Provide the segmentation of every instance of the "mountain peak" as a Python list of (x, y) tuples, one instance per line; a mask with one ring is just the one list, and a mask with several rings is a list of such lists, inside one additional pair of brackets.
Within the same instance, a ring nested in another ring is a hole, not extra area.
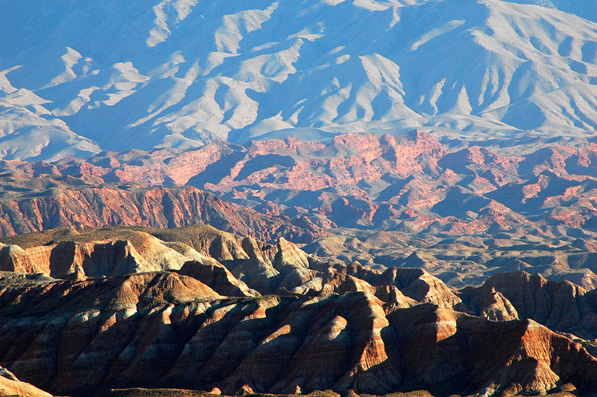
[(294, 137), (327, 142), (337, 133), (399, 131), (420, 127), (448, 134), (476, 136), (535, 134), (546, 136), (577, 135), (595, 132), (597, 118), (594, 69), (597, 37), (594, 1), (551, 1), (549, 7), (537, 8), (541, 1), (471, 1), (465, 11), (459, 3), (435, 1), (419, 2), (338, 2), (320, 1), (295, 4), (267, 0), (254, 7), (240, 0), (199, 6), (196, 2), (150, 2), (142, 6), (112, 1), (96, 8), (84, 2), (59, 1), (55, 7), (35, 7), (31, 0), (0, 5), (1, 32), (0, 101), (3, 115), (0, 127), (7, 134), (0, 143), (0, 157), (10, 159), (57, 159), (71, 155), (88, 157), (103, 150), (170, 148), (191, 149), (219, 139), (243, 143), (251, 140)]

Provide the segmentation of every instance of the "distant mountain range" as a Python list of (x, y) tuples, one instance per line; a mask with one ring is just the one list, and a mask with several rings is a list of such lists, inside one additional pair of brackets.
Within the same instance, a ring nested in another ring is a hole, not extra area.
[(199, 147), (217, 138), (241, 144), (251, 139), (296, 137), (324, 141), (341, 132), (395, 133), (418, 127), (449, 135), (464, 135), (476, 139), (517, 134), (542, 135), (588, 135), (597, 130), (597, 3), (592, 0), (545, 0), (509, 2), (496, 0), (452, 1), (389, 0), (251, 1), (204, 1), (196, 0), (126, 1), (106, 0), (99, 2), (60, 0), (51, 2), (1, 0), (0, 11), (0, 158), (53, 160), (71, 155), (85, 158), (104, 150)]

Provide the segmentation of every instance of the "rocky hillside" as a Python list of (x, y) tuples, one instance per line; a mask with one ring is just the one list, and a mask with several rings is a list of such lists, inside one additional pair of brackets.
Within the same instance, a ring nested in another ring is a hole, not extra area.
[(531, 320), (496, 322), (428, 304), (388, 311), (381, 300), (366, 292), (352, 292), (324, 297), (269, 296), (261, 298), (223, 299), (200, 281), (174, 274), (147, 273), (140, 275), (76, 282), (54, 282), (5, 289), (0, 298), (2, 322), (2, 363), (25, 379), (57, 394), (78, 393), (103, 387), (180, 387), (227, 393), (252, 392), (297, 393), (328, 389), (378, 394), (424, 387), (440, 395), (465, 392), (475, 395), (493, 395), (494, 391), (515, 393), (555, 391), (559, 385), (571, 382), (582, 391), (595, 390), (597, 360), (579, 344)]
[[(431, 134), (415, 130), (405, 134), (380, 136), (357, 134), (338, 135), (327, 144), (294, 139), (257, 141), (239, 145), (218, 141), (197, 149), (183, 151), (166, 149), (148, 151), (108, 152), (86, 159), (71, 158), (52, 163), (4, 161), (0, 226), (8, 233), (36, 230), (56, 226), (103, 226), (113, 224), (131, 224), (167, 227), (203, 222), (228, 231), (273, 242), (281, 236), (298, 243), (309, 243), (304, 250), (317, 256), (373, 264), (424, 268), (456, 287), (479, 283), (496, 272), (518, 270), (537, 272), (554, 279), (567, 279), (590, 289), (597, 285), (596, 221), (597, 147), (593, 138), (550, 141), (526, 139), (485, 142), (445, 140), (442, 144)], [(256, 211), (243, 209), (192, 189), (189, 185), (209, 190), (229, 201), (251, 207)], [(60, 208), (52, 208), (49, 190), (57, 192)], [(130, 187), (131, 182), (155, 187), (142, 189)]]
[(192, 187), (147, 188), (134, 184), (111, 184), (89, 175), (70, 176), (44, 175), (33, 177), (14, 170), (8, 165), (0, 176), (0, 234), (7, 235), (36, 231), (58, 227), (80, 228), (119, 225), (134, 225), (167, 228), (199, 223), (209, 224), (224, 230), (269, 241), (284, 236), (298, 242), (310, 242), (315, 237), (324, 234), (317, 226), (299, 219), (292, 222), (288, 219), (260, 214), (256, 211), (223, 201), (212, 194)]
[(134, 273), (172, 271), (199, 279), (224, 296), (256, 296), (272, 294), (313, 294), (365, 290), (375, 295), (384, 296), (388, 304), (402, 306), (412, 303), (410, 299), (400, 293), (397, 288), (404, 289), (408, 296), (418, 301), (435, 303), (444, 307), (444, 301), (451, 305), (460, 301), (443, 283), (423, 270), (391, 269), (384, 271), (363, 267), (357, 263), (347, 267), (339, 262), (321, 261), (305, 253), (294, 244), (282, 238), (276, 244), (267, 244), (251, 238), (238, 236), (207, 226), (196, 225), (177, 229), (127, 228), (89, 229), (78, 231), (67, 229), (56, 229), (43, 232), (1, 238), (0, 271), (35, 274), (68, 279), (79, 279), (120, 276)]
[(404, 268), (373, 269), (363, 265), (318, 260), (283, 239), (271, 245), (249, 238), (242, 238), (204, 225), (175, 229), (123, 228), (76, 231), (62, 229), (4, 238), (0, 256), (0, 364), (22, 379), (57, 395), (94, 395), (103, 389), (130, 388), (169, 388), (202, 390), (217, 393), (267, 393), (290, 394), (329, 390), (337, 393), (378, 394), (425, 389), (437, 396), (459, 395), (484, 396), (555, 392), (565, 395), (587, 395), (597, 389), (597, 364), (594, 326), (597, 315), (597, 294), (569, 282), (555, 282), (525, 272), (497, 274), (478, 287), (453, 290), (424, 270)]
[(570, 230), (577, 230), (576, 235), (595, 232), (593, 216), (595, 205), (593, 198), (597, 184), (597, 144), (583, 139), (548, 143), (541, 141), (495, 141), (499, 148), (478, 146), (473, 142), (449, 142), (450, 146), (441, 144), (431, 135), (417, 130), (405, 134), (380, 136), (357, 134), (338, 135), (328, 144), (291, 139), (250, 142), (243, 146), (220, 142), (215, 142), (199, 149), (186, 151), (158, 150), (147, 152), (105, 153), (86, 160), (72, 158), (54, 163), (6, 163), (6, 167), (34, 175), (49, 173), (59, 175), (92, 175), (108, 182), (137, 182), (155, 186), (190, 185), (209, 190), (226, 199), (246, 205), (265, 213), (282, 214), (295, 219), (305, 216), (312, 222), (324, 227), (340, 227), (454, 235), (484, 235), (502, 232), (560, 237), (573, 234)]

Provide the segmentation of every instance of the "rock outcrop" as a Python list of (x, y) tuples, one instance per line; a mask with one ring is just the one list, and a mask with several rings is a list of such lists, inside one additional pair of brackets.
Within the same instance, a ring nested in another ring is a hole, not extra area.
[(59, 229), (2, 238), (7, 244), (0, 251), (0, 271), (8, 272), (37, 273), (56, 278), (84, 280), (88, 278), (109, 277), (146, 272), (171, 271), (197, 279), (222, 295), (240, 297), (274, 294), (289, 295), (295, 294), (314, 296), (338, 293), (364, 291), (376, 296), (389, 307), (408, 307), (417, 302), (431, 302), (443, 307), (451, 307), (461, 301), (443, 282), (422, 269), (389, 269), (384, 273), (354, 263), (349, 266), (336, 262), (321, 261), (307, 254), (293, 243), (282, 238), (275, 244), (269, 244), (247, 237), (241, 237), (203, 224), (165, 230), (139, 227), (129, 228), (125, 227), (81, 230)]
[(488, 279), (481, 287), (475, 288), (470, 287), (462, 290), (460, 294), (466, 307), (474, 313), (488, 318), (497, 320), (519, 318), (528, 318), (544, 325), (553, 330), (569, 333), (591, 340), (597, 338), (597, 331), (594, 326), (597, 322), (597, 310), (595, 294), (588, 294), (583, 288), (568, 281), (548, 281), (540, 275), (521, 272), (500, 273)]
[[(4, 167), (8, 172), (41, 176), (49, 173), (75, 179), (80, 177), (107, 182), (142, 183), (152, 186), (191, 185), (214, 192), (226, 199), (252, 207), (269, 214), (288, 216), (295, 224), (309, 229), (315, 226), (369, 228), (455, 235), (482, 235), (503, 232), (545, 233), (553, 237), (562, 234), (560, 228), (578, 228), (588, 231), (594, 230), (592, 197), (596, 186), (597, 145), (581, 139), (569, 143), (576, 146), (553, 145), (530, 139), (517, 150), (510, 149), (514, 142), (497, 140), (490, 142), (445, 142), (460, 148), (454, 151), (448, 150), (431, 134), (415, 130), (401, 135), (339, 134), (328, 143), (301, 141), (295, 138), (250, 142), (244, 145), (215, 141), (200, 148), (184, 151), (169, 149), (120, 153), (102, 153), (89, 159), (64, 159), (53, 164), (5, 162)], [(14, 206), (3, 210), (18, 211)], [(180, 213), (183, 218), (192, 215)], [(220, 224), (213, 225), (228, 230)]]
[(178, 273), (182, 275), (186, 275), (194, 278), (210, 286), (219, 293), (225, 296), (241, 297), (252, 296), (260, 296), (260, 293), (250, 288), (243, 282), (234, 277), (231, 272), (222, 265), (218, 264), (206, 264), (196, 261), (189, 261), (184, 264)]
[[(555, 279), (572, 281), (590, 289), (597, 285), (596, 246), (593, 242), (597, 228), (594, 198), (597, 194), (597, 144), (585, 139), (545, 142), (532, 138), (506, 141), (476, 142), (456, 141), (430, 133), (416, 130), (400, 135), (339, 134), (326, 143), (294, 139), (254, 141), (241, 145), (219, 141), (188, 150), (162, 149), (121, 153), (105, 152), (88, 159), (67, 158), (54, 163), (5, 161), (0, 164), (0, 233), (11, 234), (63, 226), (75, 228), (100, 227), (117, 224), (168, 227), (202, 223), (273, 244), (281, 237), (296, 243), (310, 243), (306, 251), (330, 258), (396, 267), (421, 267), (455, 287), (480, 283), (495, 272), (530, 269)], [(262, 289), (280, 287), (276, 271), (263, 261)], [(310, 275), (299, 268), (283, 288), (296, 288), (298, 280), (308, 281)], [(192, 186), (212, 191), (228, 203)], [(240, 279), (246, 274), (240, 267), (235, 276)], [(338, 227), (343, 236), (330, 236)], [(387, 241), (379, 238), (379, 231), (386, 233)], [(13, 255), (8, 247), (2, 256)], [(251, 211), (236, 204), (250, 206)]]
[(59, 227), (66, 227), (75, 229), (121, 225), (149, 226), (163, 228), (176, 227), (199, 223), (209, 224), (220, 229), (268, 241), (277, 240), (281, 235), (298, 242), (308, 242), (323, 233), (317, 226), (303, 222), (300, 226), (293, 225), (289, 219), (261, 214), (256, 211), (222, 200), (210, 193), (191, 187), (164, 187), (146, 188), (131, 184), (127, 185), (105, 183), (97, 177), (84, 175), (80, 177), (48, 175), (36, 177), (11, 173), (0, 176), (4, 193), (0, 199), (0, 234), (5, 235), (38, 231)]
[(442, 281), (423, 270), (418, 269), (390, 268), (381, 275), (377, 282), (383, 285), (394, 285), (400, 289), (404, 294), (421, 303), (432, 303), (441, 307), (452, 307), (460, 302), (460, 298), (453, 293)]
[(278, 296), (225, 299), (201, 282), (175, 273), (146, 273), (137, 275), (82, 281), (51, 281), (0, 289), (0, 363), (23, 379), (57, 394), (74, 394), (104, 387), (170, 387), (220, 391), (227, 395), (249, 390), (258, 393), (307, 393), (317, 390), (379, 394), (422, 387), (437, 394), (462, 393), (489, 395), (499, 392), (545, 393), (571, 381), (582, 391), (596, 390), (597, 360), (578, 344), (531, 320), (491, 321), (427, 303), (388, 311), (384, 303), (369, 292), (361, 291), (323, 297)]
[(51, 397), (51, 395), (39, 389), (28, 383), (19, 381), (12, 373), (5, 368), (0, 367), (0, 396), (17, 396), (40, 397)]
[[(336, 393), (379, 394), (424, 389), (436, 395), (498, 396), (519, 393), (544, 393), (577, 387), (583, 395), (597, 389), (597, 361), (594, 344), (597, 307), (597, 294), (566, 281), (550, 281), (521, 271), (495, 275), (481, 286), (455, 291), (422, 268), (374, 269), (356, 262), (321, 261), (285, 239), (269, 244), (200, 225), (165, 230), (139, 227), (73, 230), (61, 229), (3, 238), (0, 279), (0, 365), (25, 381), (56, 395), (76, 395), (106, 388), (176, 388), (213, 391), (225, 394), (251, 393), (304, 394), (328, 389)], [(426, 262), (425, 255), (411, 255), (411, 263)]]

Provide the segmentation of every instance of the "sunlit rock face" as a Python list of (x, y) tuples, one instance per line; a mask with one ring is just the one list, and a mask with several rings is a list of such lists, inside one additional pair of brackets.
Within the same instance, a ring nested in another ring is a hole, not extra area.
[[(382, 394), (414, 387), (457, 392), (486, 389), (546, 392), (565, 382), (573, 381), (583, 391), (594, 387), (597, 360), (578, 344), (531, 320), (492, 321), (427, 304), (387, 311), (382, 301), (367, 292), (358, 292), (314, 298), (291, 296), (225, 299), (198, 280), (173, 273), (145, 273), (138, 275), (83, 281), (52, 281), (40, 284), (3, 289), (0, 295), (0, 314), (3, 319), (0, 356), (3, 364), (29, 382), (58, 394), (79, 392), (87, 388), (110, 387), (172, 387), (211, 390), (216, 387), (226, 394), (238, 393), (249, 386), (254, 392), (288, 393), (328, 390)], [(23, 314), (17, 318), (9, 318), (16, 310)]]
[(161, 228), (176, 227), (197, 224), (208, 224), (223, 230), (267, 241), (277, 241), (280, 236), (299, 242), (309, 242), (318, 236), (327, 234), (316, 225), (306, 222), (292, 222), (288, 219), (261, 213), (220, 199), (212, 194), (193, 187), (160, 187), (150, 188), (135, 184), (126, 185), (103, 183), (101, 179), (91, 176), (65, 177), (55, 174), (32, 177), (19, 173), (4, 175), (5, 183), (3, 188), (14, 192), (0, 200), (0, 234), (5, 236), (60, 227), (79, 229), (120, 225), (133, 226), (147, 226)]
[(307, 393), (319, 390), (376, 394), (422, 389), (438, 394), (493, 395), (497, 393), (543, 393), (556, 391), (564, 384), (584, 392), (596, 388), (597, 363), (591, 339), (595, 337), (596, 294), (568, 281), (548, 281), (539, 275), (517, 272), (496, 274), (481, 286), (455, 291), (421, 268), (373, 269), (355, 262), (349, 265), (317, 259), (284, 238), (271, 245), (204, 226), (163, 230), (139, 227), (74, 230), (59, 229), (8, 238), (11, 244), (3, 245), (0, 278), (0, 364), (24, 381), (55, 394), (66, 395), (104, 388), (185, 388), (234, 394), (249, 390), (258, 393)]

